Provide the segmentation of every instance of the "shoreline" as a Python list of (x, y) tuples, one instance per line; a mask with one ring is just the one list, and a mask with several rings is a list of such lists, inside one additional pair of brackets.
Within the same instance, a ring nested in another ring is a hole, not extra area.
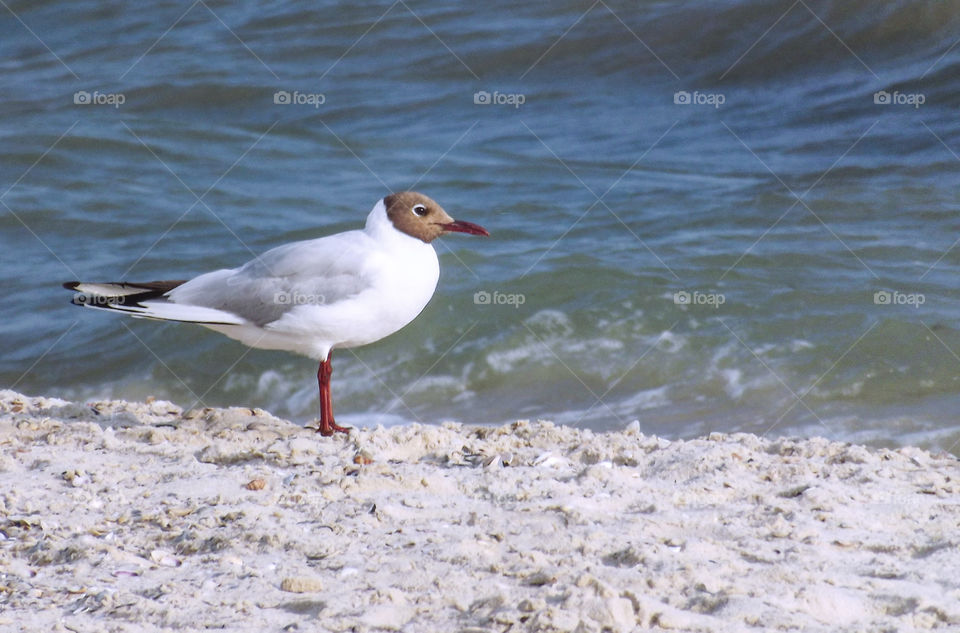
[(350, 435), (328, 438), (259, 410), (232, 408), (187, 411), (163, 401), (77, 403), (0, 391), (0, 628), (18, 624), (26, 630), (197, 630), (212, 627), (234, 631), (297, 630), (500, 631), (767, 630), (908, 630), (960, 626), (960, 587), (953, 576), (960, 565), (960, 460), (916, 448), (876, 449), (817, 438), (762, 439), (750, 434), (713, 434), (702, 439), (670, 441), (630, 429), (605, 434), (525, 420), (501, 427), (471, 427), (454, 424), (355, 429)]

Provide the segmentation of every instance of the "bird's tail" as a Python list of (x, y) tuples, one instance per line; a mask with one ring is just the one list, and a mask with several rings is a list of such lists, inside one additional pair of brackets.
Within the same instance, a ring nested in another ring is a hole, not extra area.
[(64, 283), (62, 287), (75, 292), (70, 303), (84, 307), (126, 313), (136, 317), (216, 325), (237, 325), (244, 322), (234, 314), (203, 306), (178, 304), (169, 300), (168, 293), (175, 288), (185, 283), (184, 279), (146, 282), (83, 282), (75, 281)]

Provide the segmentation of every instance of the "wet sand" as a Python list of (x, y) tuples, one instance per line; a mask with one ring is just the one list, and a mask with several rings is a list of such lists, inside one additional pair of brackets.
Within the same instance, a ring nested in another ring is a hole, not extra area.
[(329, 439), (262, 411), (236, 408), (183, 411), (167, 401), (73, 403), (0, 391), (0, 631), (157, 631), (161, 630), (493, 632), (498, 631), (720, 631), (775, 630), (833, 631), (959, 629), (960, 618), (960, 461), (914, 448), (878, 450), (819, 439), (762, 439), (745, 433), (671, 442), (633, 429), (602, 434), (540, 422), (519, 422), (504, 427), (412, 426), (358, 430)]

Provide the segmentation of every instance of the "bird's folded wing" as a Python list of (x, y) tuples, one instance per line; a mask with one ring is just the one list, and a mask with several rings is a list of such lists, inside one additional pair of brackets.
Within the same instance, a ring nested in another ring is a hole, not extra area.
[(273, 249), (237, 269), (216, 271), (201, 275), (169, 292), (169, 301), (186, 306), (200, 306), (235, 315), (249, 322), (264, 326), (303, 306), (330, 306), (360, 294), (372, 286), (370, 279), (371, 266), (376, 265), (376, 258), (364, 251), (361, 232), (352, 232), (328, 238), (323, 238), (290, 244)]

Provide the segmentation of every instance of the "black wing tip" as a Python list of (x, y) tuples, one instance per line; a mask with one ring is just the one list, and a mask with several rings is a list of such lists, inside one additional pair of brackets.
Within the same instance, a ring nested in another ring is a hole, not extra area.
[[(160, 281), (140, 282), (103, 282), (97, 285), (110, 286), (116, 286), (123, 289), (132, 288), (141, 290), (143, 295), (150, 294), (151, 298), (162, 295), (185, 283), (188, 280), (158, 280)], [(63, 282), (62, 287), (69, 290), (80, 292), (79, 287), (86, 282), (75, 281)], [(139, 294), (132, 292), (121, 293), (122, 296), (131, 296)]]
[[(149, 300), (164, 299), (167, 292), (183, 284), (186, 280), (163, 280), (147, 282), (108, 282), (93, 284), (77, 281), (63, 282), (63, 287), (76, 293), (71, 299), (72, 304), (85, 307), (93, 307), (107, 309), (120, 309), (133, 307), (142, 308), (142, 303)], [(99, 292), (95, 290), (81, 290), (79, 286), (90, 285), (107, 287), (116, 286), (118, 290), (115, 294), (109, 291)]]

